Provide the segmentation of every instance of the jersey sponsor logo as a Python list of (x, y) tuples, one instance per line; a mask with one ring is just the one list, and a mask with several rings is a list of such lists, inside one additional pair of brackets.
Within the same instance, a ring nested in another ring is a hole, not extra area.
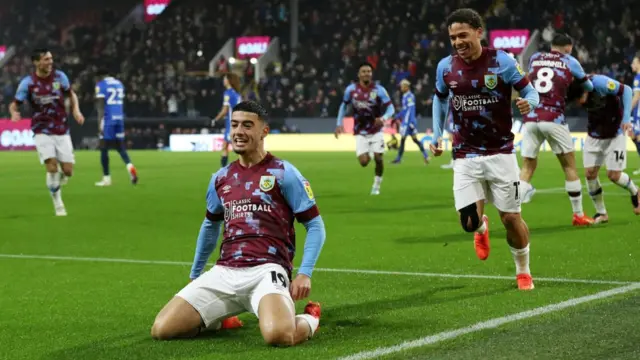
[(311, 187), (309, 182), (306, 179), (304, 182), (303, 180), (304, 188), (305, 190), (309, 199), (312, 200), (314, 199), (314, 195)]
[(227, 194), (230, 191), (231, 187), (230, 185), (226, 185), (221, 189), (223, 190), (223, 194)]
[(262, 191), (266, 192), (272, 190), (275, 185), (275, 176), (267, 175), (263, 175), (260, 179), (259, 186)]
[(640, 85), (640, 80), (636, 79), (635, 81), (634, 79), (633, 86), (635, 87), (639, 87)]
[(608, 89), (613, 91), (614, 90), (616, 86), (614, 82), (615, 81), (609, 80), (607, 83), (607, 87)]
[(235, 200), (223, 203), (224, 211), (224, 219), (226, 223), (232, 220), (248, 218), (249, 219), (254, 218), (254, 213), (259, 212), (264, 212), (271, 213), (272, 209), (271, 205), (265, 204), (260, 204), (252, 203), (250, 199), (243, 199), (239, 200)]
[(457, 87), (458, 83), (457, 81), (452, 81), (450, 82), (449, 83), (449, 87), (453, 89)]
[(496, 88), (498, 82), (497, 79), (497, 75), (495, 74), (485, 74), (484, 77), (485, 87), (486, 87), (491, 90)]
[(455, 110), (457, 111), (461, 110), (466, 112), (467, 111), (485, 111), (485, 105), (495, 104), (499, 102), (498, 97), (494, 96), (489, 97), (485, 95), (455, 95), (451, 100)]
[(520, 75), (524, 76), (525, 74), (525, 73), (518, 62), (516, 60), (516, 65), (515, 65), (517, 70)]

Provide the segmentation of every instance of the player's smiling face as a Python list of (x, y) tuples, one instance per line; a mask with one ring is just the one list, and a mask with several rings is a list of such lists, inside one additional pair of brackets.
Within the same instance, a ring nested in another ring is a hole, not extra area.
[(449, 28), (449, 35), (452, 46), (458, 55), (465, 60), (471, 60), (477, 58), (481, 53), (481, 46), (482, 28), (475, 29), (468, 24), (454, 22)]
[(42, 54), (41, 53), (40, 60), (36, 61), (35, 63), (37, 70), (38, 70), (43, 73), (48, 74), (52, 71), (53, 63), (53, 58), (51, 52), (47, 52)]
[(231, 132), (230, 132), (233, 151), (240, 155), (251, 152), (256, 151), (259, 147), (263, 146), (263, 139), (268, 135), (269, 129), (268, 125), (259, 118), (257, 114), (243, 111), (237, 111), (232, 113), (231, 126)]
[(368, 66), (363, 66), (359, 68), (358, 76), (359, 80), (365, 85), (366, 85), (370, 84), (372, 77), (372, 68)]

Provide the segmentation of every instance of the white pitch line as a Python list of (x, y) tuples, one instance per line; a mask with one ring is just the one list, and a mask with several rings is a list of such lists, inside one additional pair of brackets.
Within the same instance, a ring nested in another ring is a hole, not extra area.
[[(378, 270), (354, 269), (316, 268), (313, 271), (322, 272), (348, 273), (357, 274), (384, 275), (412, 276), (463, 279), (481, 279), (514, 280), (514, 276), (485, 275), (471, 274), (456, 274), (417, 272), (390, 271)], [(174, 261), (150, 260), (110, 258), (82, 257), (43, 255), (15, 254), (0, 254), (0, 258), (28, 259), (41, 260), (55, 260), (70, 261), (93, 262), (123, 263), (136, 264), (165, 265), (176, 265), (183, 266), (192, 265), (192, 262)], [(594, 280), (588, 279), (552, 278), (540, 277), (533, 280), (538, 281), (567, 283), (575, 283), (609, 285), (624, 285), (636, 283), (631, 281)]]
[(496, 328), (506, 324), (523, 320), (573, 307), (589, 302), (599, 300), (618, 295), (634, 291), (640, 289), (640, 283), (633, 284), (604, 291), (591, 295), (571, 299), (561, 302), (506, 316), (492, 319), (454, 330), (442, 332), (437, 334), (414, 340), (404, 342), (394, 346), (386, 347), (381, 347), (370, 351), (366, 351), (339, 358), (338, 360), (362, 360), (371, 359), (415, 348), (431, 345), (472, 333), (484, 330)]

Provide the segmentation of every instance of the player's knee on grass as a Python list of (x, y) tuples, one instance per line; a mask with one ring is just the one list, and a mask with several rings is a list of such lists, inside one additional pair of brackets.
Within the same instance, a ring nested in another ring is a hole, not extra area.
[(607, 176), (610, 181), (614, 182), (614, 183), (618, 181), (621, 175), (621, 171), (616, 171), (608, 170), (607, 172)]
[(295, 315), (295, 310), (287, 298), (279, 294), (267, 294), (259, 302), (258, 312), (260, 329), (265, 343), (272, 346), (290, 346), (294, 345), (296, 328)]
[(174, 297), (157, 315), (151, 329), (151, 337), (157, 340), (167, 340), (179, 337), (187, 337), (197, 335), (202, 324), (202, 320), (199, 313), (185, 300), (179, 297)]
[(473, 203), (459, 210), (460, 216), (460, 221), (463, 229), (467, 232), (474, 232), (479, 228), (480, 224), (480, 218), (477, 211), (477, 203)]

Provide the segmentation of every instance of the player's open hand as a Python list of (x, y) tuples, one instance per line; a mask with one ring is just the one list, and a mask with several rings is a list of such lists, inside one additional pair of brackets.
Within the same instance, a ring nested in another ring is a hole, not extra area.
[(621, 124), (621, 128), (622, 128), (624, 134), (628, 135), (628, 136), (633, 138), (634, 137), (633, 130), (631, 123), (627, 123), (625, 124)]
[(338, 139), (339, 135), (343, 133), (344, 133), (344, 128), (342, 126), (338, 126), (337, 128), (336, 126), (335, 132), (334, 134), (336, 139)]
[(74, 110), (73, 115), (77, 123), (81, 125), (85, 122), (85, 119), (83, 115), (80, 111), (75, 111)]
[(517, 106), (521, 114), (524, 115), (528, 114), (532, 109), (530, 103), (525, 99), (521, 98), (517, 98), (516, 102), (516, 106)]
[(435, 146), (432, 142), (429, 146), (431, 151), (433, 155), (437, 157), (442, 155), (443, 151), (441, 144), (441, 140), (440, 142), (439, 140)]
[(291, 295), (294, 301), (300, 300), (308, 297), (310, 293), (311, 289), (311, 279), (307, 276), (303, 274), (298, 274), (294, 280), (291, 283), (290, 289)]
[(18, 112), (15, 112), (11, 113), (11, 119), (13, 122), (17, 122), (21, 120), (21, 114)]

